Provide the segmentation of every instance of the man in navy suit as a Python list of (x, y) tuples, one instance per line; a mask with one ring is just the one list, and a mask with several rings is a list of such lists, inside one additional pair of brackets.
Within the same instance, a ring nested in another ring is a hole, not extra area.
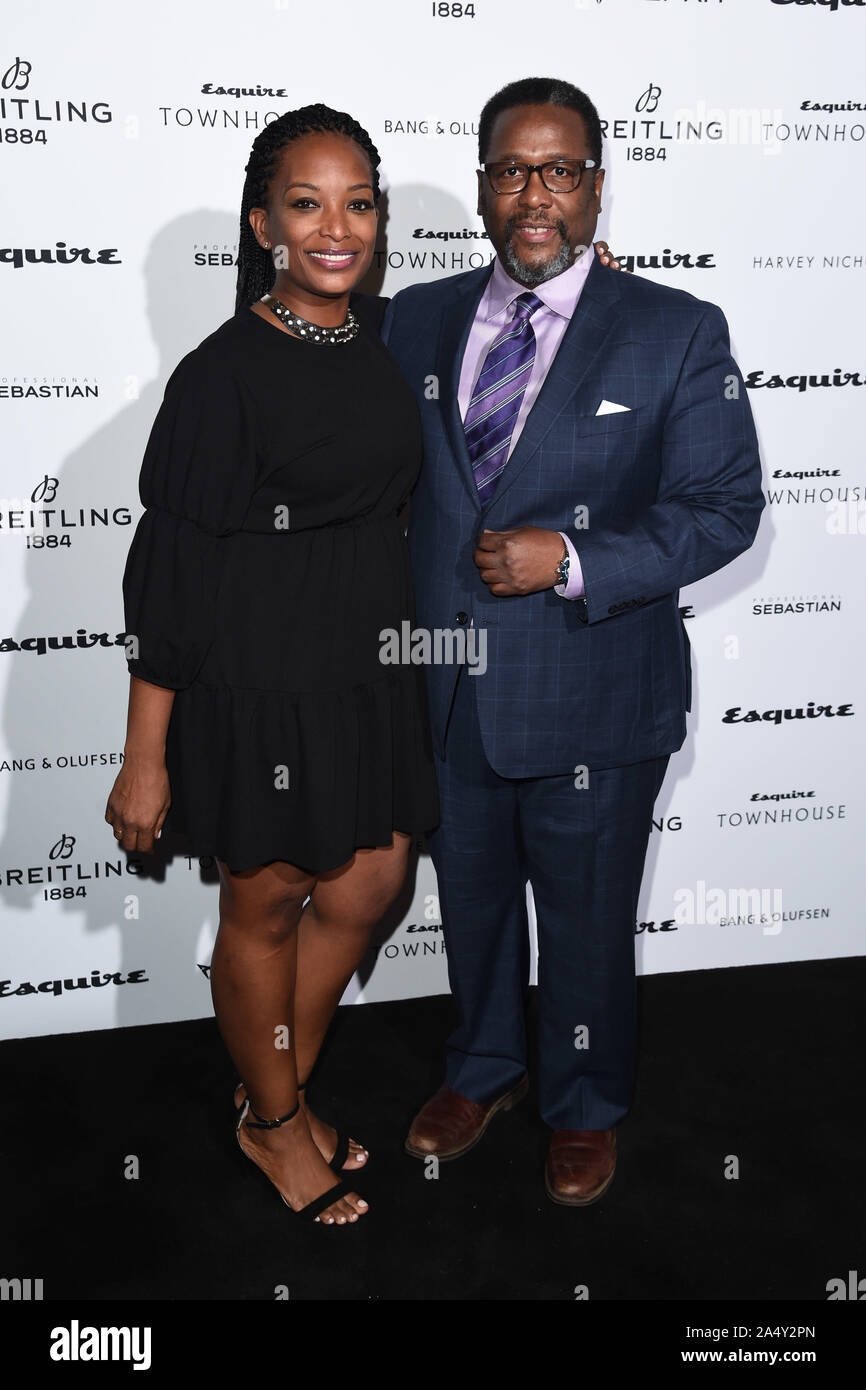
[(454, 1159), (477, 1143), (493, 1115), (519, 1100), (527, 1089), (524, 1008), (530, 963), (525, 883), (532, 883), (538, 927), (539, 1111), (552, 1131), (544, 1178), (549, 1197), (566, 1205), (587, 1205), (608, 1188), (616, 1164), (615, 1126), (630, 1106), (635, 1056), (634, 924), (653, 808), (671, 754), (683, 744), (691, 693), (689, 645), (678, 607), (678, 589), (720, 569), (753, 543), (764, 504), (758, 448), (750, 407), (721, 310), (689, 294), (607, 268), (591, 253), (604, 180), (598, 112), (587, 96), (566, 82), (532, 78), (506, 86), (485, 105), (479, 131), (478, 209), (497, 255), (494, 266), (402, 290), (386, 309), (382, 335), (416, 392), (424, 422), (425, 462), (412, 500), (409, 532), (419, 629), (468, 633), (483, 662), (427, 666), (429, 701), (440, 789), (441, 823), (429, 842), (438, 881), (449, 977), (461, 1021), (448, 1043), (446, 1082), (415, 1117), (405, 1145), (410, 1154)]

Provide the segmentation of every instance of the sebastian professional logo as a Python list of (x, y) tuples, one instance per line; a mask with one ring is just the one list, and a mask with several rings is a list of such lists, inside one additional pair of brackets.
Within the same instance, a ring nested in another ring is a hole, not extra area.
[(208, 242), (197, 242), (193, 244), (193, 264), (197, 267), (235, 267), (238, 263), (238, 244), (213, 241)]
[(87, 398), (99, 398), (99, 383), (93, 378), (62, 377), (51, 382), (47, 377), (35, 378), (8, 378), (0, 375), (0, 399), (33, 400)]
[(842, 600), (835, 596), (814, 595), (810, 597), (798, 597), (762, 598), (754, 602), (751, 609), (752, 615), (758, 617), (770, 616), (811, 615), (840, 612), (842, 608)]

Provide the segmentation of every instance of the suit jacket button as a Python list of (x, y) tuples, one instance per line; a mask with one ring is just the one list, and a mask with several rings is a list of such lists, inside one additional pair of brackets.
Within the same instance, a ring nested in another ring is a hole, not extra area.
[(456, 622), (461, 625), (465, 625), (468, 621), (468, 617), (467, 612), (461, 611), (456, 614)]

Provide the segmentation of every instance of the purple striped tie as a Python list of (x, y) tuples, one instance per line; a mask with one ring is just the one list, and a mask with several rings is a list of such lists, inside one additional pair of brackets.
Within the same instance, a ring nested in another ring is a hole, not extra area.
[(483, 505), (490, 500), (507, 460), (510, 441), (532, 370), (537, 345), (529, 317), (543, 304), (533, 293), (525, 292), (516, 299), (514, 316), (491, 345), (471, 397), (463, 424), (478, 493)]

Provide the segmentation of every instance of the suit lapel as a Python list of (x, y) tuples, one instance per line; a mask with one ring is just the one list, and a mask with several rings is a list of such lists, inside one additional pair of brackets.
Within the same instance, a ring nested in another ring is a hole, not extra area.
[(493, 506), (514, 482), (536, 452), (554, 421), (577, 391), (589, 369), (596, 361), (618, 322), (622, 288), (617, 282), (621, 273), (602, 266), (592, 246), (587, 251), (593, 258), (576, 310), (566, 329), (556, 354), (488, 506)]
[(455, 296), (442, 315), (436, 367), (439, 385), (439, 401), (444, 426), (453, 454), (472, 500), (480, 512), (481, 504), (467, 447), (458, 402), (458, 390), (463, 357), (478, 306), (493, 270), (492, 261), (490, 266), (467, 278), (460, 285)]

